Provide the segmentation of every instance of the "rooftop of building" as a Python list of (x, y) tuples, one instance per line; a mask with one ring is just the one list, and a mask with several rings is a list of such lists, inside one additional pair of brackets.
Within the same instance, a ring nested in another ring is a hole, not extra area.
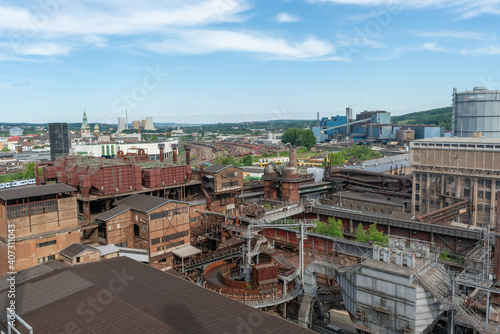
[[(260, 333), (312, 333), (309, 330), (231, 299), (169, 274), (127, 258), (120, 257), (86, 264), (41, 270), (48, 265), (38, 266), (19, 273), (28, 272), (34, 269), (38, 272), (27, 279), (16, 282), (16, 313), (33, 328), (35, 333), (63, 333), (70, 327), (85, 333), (229, 333), (248, 332), (249, 328)], [(3, 284), (0, 293), (0, 305), (5, 310), (8, 305), (8, 285)], [(99, 312), (94, 312), (93, 307), (98, 307)], [(5, 320), (3, 316), (1, 320), (5, 325)], [(93, 300), (95, 304), (88, 303)]]
[(129, 208), (131, 207), (124, 205), (119, 205), (98, 215), (94, 217), (94, 219), (102, 221), (107, 221), (131, 209)]
[(159, 197), (140, 194), (135, 194), (119, 201), (115, 203), (118, 206), (125, 206), (137, 211), (146, 212), (146, 213), (159, 207), (169, 202), (181, 203), (184, 204), (189, 205), (189, 203), (172, 200)]
[(76, 189), (66, 184), (62, 183), (57, 183), (55, 184), (39, 185), (31, 186), (27, 186), (0, 190), (0, 199), (5, 201), (24, 198), (29, 198), (62, 193), (74, 192), (78, 191)]
[(410, 145), (415, 146), (415, 144), (425, 143), (429, 144), (430, 143), (438, 143), (461, 144), (500, 144), (500, 138), (486, 138), (464, 137), (435, 137), (433, 138), (429, 138), (411, 141)]
[(60, 251), (60, 255), (61, 254), (67, 257), (72, 258), (76, 257), (86, 251), (100, 251), (94, 247), (90, 245), (78, 243), (73, 243)]
[(400, 198), (396, 198), (384, 196), (377, 194), (366, 193), (349, 191), (345, 191), (343, 192), (334, 194), (333, 196), (346, 199), (350, 199), (357, 200), (365, 202), (371, 202), (375, 203), (391, 205), (396, 206), (404, 206), (404, 200)]

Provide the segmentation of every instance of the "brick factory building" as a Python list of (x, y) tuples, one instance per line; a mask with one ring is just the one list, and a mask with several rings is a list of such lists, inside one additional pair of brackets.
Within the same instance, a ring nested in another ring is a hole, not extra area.
[[(19, 271), (57, 258), (60, 250), (74, 243), (80, 242), (80, 227), (77, 220), (76, 189), (66, 184), (52, 184), (41, 186), (30, 186), (0, 190), (0, 276), (10, 271)], [(15, 270), (8, 270), (8, 227), (14, 226), (15, 244)]]
[(412, 196), (412, 214), (420, 216), (453, 207), (447, 210), (459, 213), (458, 222), (482, 227), (486, 224), (495, 225), (496, 217), (496, 192), (500, 190), (500, 172), (498, 168), (500, 160), (500, 139), (492, 138), (434, 138), (412, 141), (410, 145), (410, 160), (414, 177)]

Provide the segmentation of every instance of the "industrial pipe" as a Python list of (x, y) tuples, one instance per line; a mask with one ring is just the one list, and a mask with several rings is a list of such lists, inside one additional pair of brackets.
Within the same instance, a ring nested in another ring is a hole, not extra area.
[(160, 162), (164, 163), (164, 152), (165, 144), (161, 143), (159, 144), (158, 145), (158, 146), (160, 154)]
[(190, 156), (191, 146), (189, 145), (185, 145), (184, 148), (186, 152), (186, 165), (189, 166), (190, 164)]
[(495, 246), (494, 255), (494, 266), (493, 270), (495, 275), (499, 280), (500, 278), (500, 191), (497, 191), (497, 214), (496, 218), (495, 235), (495, 243), (494, 248)]
[(175, 147), (173, 150), (173, 164), (177, 164), (177, 150)]

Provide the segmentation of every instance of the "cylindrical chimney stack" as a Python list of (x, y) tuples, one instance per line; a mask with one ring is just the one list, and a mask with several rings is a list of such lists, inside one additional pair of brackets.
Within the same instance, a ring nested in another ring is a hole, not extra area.
[(289, 150), (289, 164), (294, 167), (297, 168), (297, 148), (293, 147), (290, 147)]
[(190, 156), (191, 146), (189, 145), (185, 145), (184, 147), (186, 154), (186, 165), (190, 166)]
[(158, 144), (158, 145), (160, 157), (160, 160), (163, 164), (164, 160), (164, 152), (165, 144), (162, 143)]
[(177, 164), (177, 149), (175, 148), (173, 148), (173, 164)]

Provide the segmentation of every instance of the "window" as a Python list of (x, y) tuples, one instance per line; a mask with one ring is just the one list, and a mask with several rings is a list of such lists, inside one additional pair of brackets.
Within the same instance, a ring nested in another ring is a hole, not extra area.
[(465, 178), (465, 186), (469, 187), (470, 186), (470, 182), (471, 182), (470, 178)]
[(490, 205), (485, 205), (484, 207), (484, 211), (489, 213), (491, 209)]
[(480, 187), (484, 187), (484, 182), (485, 184), (484, 180), (485, 181), (484, 179), (479, 179), (478, 182), (478, 186)]
[(44, 242), (38, 243), (36, 244), (36, 248), (40, 248), (56, 244), (58, 242), (55, 240), (56, 239)]
[(422, 204), (424, 204), (426, 203), (426, 199), (422, 199), (421, 203), (422, 201)]
[(490, 191), (486, 191), (485, 194), (485, 199), (489, 199), (487, 200), (491, 199), (491, 192)]
[(436, 202), (436, 205), (440, 206), (440, 201), (438, 199)]
[(465, 197), (469, 197), (470, 195), (470, 189), (464, 189), (464, 195)]
[(415, 186), (416, 191), (417, 190), (420, 190), (420, 185), (418, 182)]
[(128, 242), (121, 242), (123, 243), (119, 243), (115, 244), (115, 246), (120, 247), (128, 247)]
[(431, 194), (434, 194), (434, 190), (432, 188), (431, 190)]
[(450, 176), (449, 179), (449, 183), (453, 183), (454, 181), (454, 177)]
[(45, 257), (39, 258), (38, 257), (37, 261), (40, 265), (40, 263), (44, 263), (52, 260), (55, 260), (55, 255), (50, 255)]
[(484, 197), (484, 192), (482, 191), (478, 191), (478, 198), (483, 199)]
[(418, 201), (420, 200), (420, 198), (419, 194), (416, 194), (415, 196), (415, 200)]
[(415, 211), (418, 212), (419, 212), (419, 205), (415, 205)]
[(77, 257), (76, 259), (76, 263), (80, 263), (81, 259), (80, 261), (80, 257)]
[(11, 219), (23, 217), (30, 215), (35, 215), (53, 212), (57, 211), (57, 200), (47, 200), (45, 201), (35, 202), (27, 204), (22, 204), (10, 206), (6, 207), (8, 212), (7, 215), (8, 219)]
[(482, 204), (478, 204), (477, 206), (477, 210), (479, 211), (483, 211), (483, 205)]
[(485, 187), (487, 188), (491, 188), (492, 184), (492, 181), (490, 180), (486, 180), (485, 183)]
[(422, 182), (426, 182), (427, 180), (427, 176), (428, 175), (424, 174), (422, 176)]

